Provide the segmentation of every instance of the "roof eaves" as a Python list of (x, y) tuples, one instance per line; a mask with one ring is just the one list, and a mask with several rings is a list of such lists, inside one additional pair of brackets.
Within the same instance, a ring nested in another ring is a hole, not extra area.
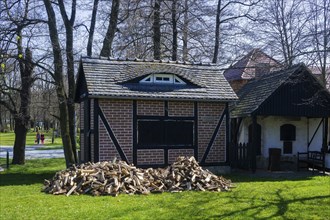
[(213, 98), (198, 98), (190, 97), (192, 98), (186, 97), (183, 98), (179, 97), (174, 97), (176, 98), (170, 97), (165, 97), (167, 96), (162, 97), (158, 97), (142, 96), (122, 95), (89, 95), (88, 98), (91, 99), (123, 99), (128, 100), (126, 99), (139, 100), (160, 100), (179, 101), (193, 101), (220, 102), (230, 102), (237, 101), (237, 98), (227, 98), (223, 99)]

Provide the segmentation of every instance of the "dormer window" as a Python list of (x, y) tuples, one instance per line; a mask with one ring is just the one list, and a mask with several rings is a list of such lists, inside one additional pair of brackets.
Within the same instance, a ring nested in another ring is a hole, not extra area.
[(140, 79), (140, 83), (152, 83), (167, 84), (184, 85), (186, 85), (186, 83), (181, 79), (177, 76), (173, 74), (151, 74), (149, 75), (141, 80)]

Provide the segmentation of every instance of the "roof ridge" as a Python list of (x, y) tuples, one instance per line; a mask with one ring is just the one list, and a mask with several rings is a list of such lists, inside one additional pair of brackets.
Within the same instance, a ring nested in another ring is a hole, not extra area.
[(158, 63), (177, 64), (184, 65), (203, 66), (219, 66), (219, 64), (215, 64), (210, 62), (198, 62), (180, 61), (175, 61), (160, 59), (161, 60), (153, 59), (147, 59), (133, 58), (125, 57), (127, 58), (117, 57), (105, 57), (101, 56), (97, 57), (87, 56), (81, 56), (81, 59), (101, 60), (116, 61), (122, 62), (126, 61), (131, 62), (145, 62)]
[(255, 49), (254, 49), (249, 53), (247, 54), (248, 58), (247, 56), (248, 59), (245, 66), (243, 70), (244, 73), (246, 69), (249, 65), (252, 59), (252, 58), (257, 51), (258, 51), (256, 47)]

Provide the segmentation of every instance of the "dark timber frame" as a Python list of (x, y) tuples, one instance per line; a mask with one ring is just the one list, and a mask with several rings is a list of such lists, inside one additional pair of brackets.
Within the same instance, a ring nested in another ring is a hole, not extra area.
[(91, 138), (92, 130), (90, 126), (90, 108), (91, 104), (89, 99), (86, 99), (84, 102), (84, 129), (80, 131), (80, 132), (84, 134), (84, 152), (80, 152), (84, 154), (84, 160), (89, 161), (91, 161)]
[(122, 160), (126, 161), (128, 164), (129, 162), (126, 156), (122, 150), (119, 144), (117, 139), (114, 134), (108, 122), (99, 106), (98, 107), (98, 111), (100, 118), (102, 121), (112, 141), (114, 145)]
[(226, 153), (226, 158), (228, 161), (228, 153), (229, 153), (227, 148), (229, 139), (228, 140), (229, 131), (229, 127), (228, 129), (229, 124), (228, 120), (229, 118), (228, 105), (226, 105), (225, 110), (224, 108), (223, 112), (220, 117), (216, 127), (212, 135), (211, 139), (201, 160), (201, 164), (206, 164), (206, 159), (215, 140), (217, 135), (218, 135), (220, 128), (221, 125), (225, 116), (226, 116)]
[[(168, 151), (171, 149), (193, 149), (195, 158), (198, 158), (198, 109), (197, 102), (194, 102), (194, 116), (187, 117), (169, 116), (168, 111), (168, 101), (164, 101), (164, 107), (165, 111), (164, 116), (153, 116), (137, 115), (137, 102), (135, 99), (133, 102), (133, 163), (141, 167), (147, 166), (150, 167), (163, 167), (168, 165)], [(181, 120), (192, 121), (194, 124), (194, 137), (193, 146), (189, 147), (185, 146), (179, 146), (175, 145), (173, 146), (169, 145), (159, 146), (152, 148), (144, 146), (138, 144), (137, 133), (137, 125), (139, 120), (145, 120), (150, 119), (162, 121), (171, 120)], [(159, 149), (164, 151), (164, 164), (143, 165), (139, 165), (137, 160), (137, 156), (138, 150), (142, 150), (144, 149)]]
[[(137, 100), (133, 100), (132, 109), (133, 107), (133, 115), (132, 119), (133, 131), (133, 164), (134, 164), (140, 167), (163, 167), (169, 165), (169, 159), (168, 152), (172, 149), (192, 149), (194, 153), (194, 157), (198, 158), (199, 154), (198, 149), (198, 102), (194, 101), (194, 116), (169, 116), (168, 111), (168, 101), (164, 101), (164, 105), (165, 109), (164, 116), (153, 116), (137, 115)], [(139, 145), (137, 136), (138, 120), (160, 120), (158, 121), (175, 120), (190, 121), (194, 123), (193, 139), (193, 146), (171, 145), (162, 145), (151, 148), (148, 146)], [(201, 152), (203, 155), (200, 164), (204, 166), (210, 166), (229, 165), (229, 134), (230, 130), (229, 125), (229, 119), (228, 102), (220, 116), (216, 127), (213, 133), (205, 152)], [(110, 126), (110, 125), (100, 107), (97, 99), (94, 99), (93, 108), (94, 113), (93, 116), (94, 124), (92, 132), (94, 135), (94, 162), (98, 162), (100, 153), (99, 150), (99, 122), (103, 123), (114, 145), (122, 160), (129, 162), (114, 134)], [(226, 138), (225, 142), (226, 158), (226, 162), (211, 163), (205, 162), (208, 156), (216, 138), (220, 130), (220, 128), (225, 119), (226, 123)], [(138, 150), (142, 150), (145, 149), (159, 149), (164, 151), (164, 164), (160, 164), (142, 165), (138, 163), (138, 157), (137, 159)], [(91, 150), (89, 146), (88, 148), (85, 148), (85, 156), (91, 155)], [(86, 124), (86, 130), (88, 125)]]
[(94, 137), (94, 162), (98, 162), (99, 160), (99, 119), (98, 121), (99, 113), (99, 106), (98, 99), (94, 99), (94, 127), (93, 131)]

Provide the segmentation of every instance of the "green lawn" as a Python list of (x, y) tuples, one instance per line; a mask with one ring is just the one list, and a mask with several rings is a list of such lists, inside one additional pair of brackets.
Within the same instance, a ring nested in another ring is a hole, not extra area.
[[(58, 137), (54, 139), (54, 143), (52, 145), (52, 131), (48, 132), (44, 132), (45, 136), (45, 139), (44, 146), (49, 149), (50, 148), (57, 148), (62, 146), (62, 142), (61, 138)], [(15, 136), (14, 132), (8, 132), (4, 133), (0, 133), (0, 145), (7, 146), (13, 146), (15, 138)], [(28, 146), (36, 145), (35, 142), (36, 136), (36, 132), (31, 131), (27, 133), (27, 137), (26, 144)]]
[[(116, 197), (105, 196), (95, 197), (84, 195), (67, 197), (62, 195), (58, 196), (41, 193), (43, 179), (50, 179), (57, 170), (64, 169), (64, 159), (44, 159), (40, 160), (30, 160), (23, 166), (12, 166), (10, 170), (0, 173), (0, 220), (13, 219), (329, 219), (330, 213), (330, 176), (307, 175), (287, 178), (283, 177), (257, 177), (250, 174), (235, 174), (226, 177), (232, 179), (236, 186), (231, 192), (196, 192), (170, 193), (143, 195), (120, 195)], [(3, 164), (5, 160), (0, 160)]]

